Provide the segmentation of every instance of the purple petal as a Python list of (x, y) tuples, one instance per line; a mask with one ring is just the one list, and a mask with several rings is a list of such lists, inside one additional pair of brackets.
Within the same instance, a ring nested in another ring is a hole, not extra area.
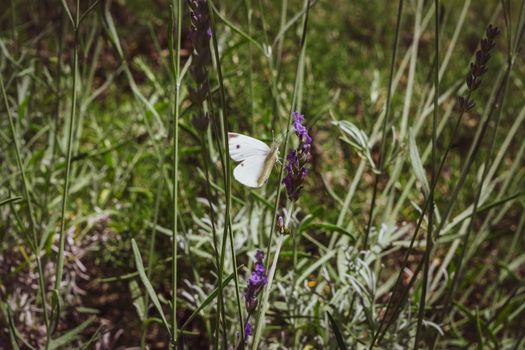
[(244, 329), (245, 337), (248, 337), (252, 335), (253, 329), (253, 328), (250, 322), (247, 322), (245, 325)]
[(262, 261), (264, 258), (264, 252), (261, 250), (257, 250), (256, 254), (255, 255), (256, 260), (258, 261)]

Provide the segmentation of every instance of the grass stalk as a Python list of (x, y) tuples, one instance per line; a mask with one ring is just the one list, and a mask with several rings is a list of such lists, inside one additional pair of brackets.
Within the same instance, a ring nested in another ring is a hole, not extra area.
[[(227, 231), (223, 231), (223, 236), (221, 242), (221, 246), (220, 253), (218, 248), (219, 242), (217, 233), (213, 239), (217, 238), (217, 242), (214, 241), (215, 248), (217, 252), (219, 260), (217, 264), (217, 276), (218, 284), (217, 288), (218, 292), (218, 301), (216, 317), (216, 321), (217, 333), (219, 325), (222, 325), (223, 329), (223, 345), (226, 349), (228, 344), (225, 319), (224, 294), (223, 288), (224, 290), (223, 276), (226, 252), (226, 246), (228, 238)], [(213, 134), (217, 136), (216, 139), (217, 147), (223, 178), (226, 179), (227, 173), (227, 169), (225, 165), (226, 160), (224, 154), (221, 132), (222, 128), (219, 128), (218, 124), (222, 125), (223, 124), (222, 120), (213, 120), (211, 123), (212, 132), (208, 138)], [(226, 191), (212, 182), (210, 174), (213, 168), (207, 164), (208, 158), (211, 159), (210, 152), (204, 152), (205, 160), (205, 168), (207, 166), (206, 183), (210, 191), (206, 193), (211, 193), (212, 188), (226, 195)], [(210, 115), (214, 118), (219, 114), (215, 110), (213, 100), (211, 93), (208, 96), (208, 107), (210, 111)], [(219, 339), (217, 336), (214, 340), (214, 345), (217, 350), (219, 347)], [(210, 140), (210, 150), (212, 150), (212, 140)], [(211, 207), (211, 213), (214, 215), (213, 207)], [(234, 270), (233, 274), (236, 279), (236, 273)], [(202, 145), (205, 147), (206, 145), (203, 141)], [(209, 205), (211, 206), (211, 202), (209, 201)], [(212, 218), (212, 226), (214, 220)], [(209, 80), (207, 85), (210, 85)]]
[[(393, 288), (393, 295), (388, 301), (385, 313), (386, 315), (390, 311), (392, 304), (393, 296), (398, 292), (403, 273), (408, 263), (408, 259), (412, 251), (414, 244), (422, 225), (423, 220), (427, 212), (430, 205), (430, 196), (425, 199), (425, 200), (421, 210), (421, 214), (418, 220), (408, 248), (404, 255), (403, 261)], [(461, 110), (459, 113), (456, 123), (452, 131), (451, 136), (452, 136), (445, 150), (435, 174), (435, 181), (430, 184), (430, 192), (434, 192), (437, 185), (437, 181), (443, 169), (449, 153), (452, 148), (453, 141), (454, 141), (462, 121), (465, 111)], [(381, 321), (373, 337), (370, 348), (371, 350), (376, 342), (378, 337), (383, 329), (384, 324), (387, 317), (384, 317)], [(470, 91), (467, 95), (467, 99), (469, 99), (471, 95)], [(397, 304), (396, 309), (400, 306)], [(393, 321), (392, 317), (389, 321)]]
[[(300, 44), (300, 56), (296, 71), (294, 86), (291, 103), (287, 119), (284, 141), (284, 153), (285, 157), (289, 149), (289, 141), (292, 122), (292, 113), (295, 107), (297, 96), (298, 84), (300, 79), (299, 75), (302, 70), (300, 66), (304, 64), (304, 59), (306, 47), (306, 42), (307, 28), (310, 5), (310, 1), (306, 0), (305, 1), (304, 5), (306, 9), (303, 22), (303, 27)], [(272, 223), (270, 227), (269, 239), (267, 245), (265, 262), (265, 266), (267, 266), (269, 261), (269, 257), (276, 225), (277, 215), (279, 208), (280, 199), (282, 188), (282, 182), (284, 175), (285, 166), (283, 164), (280, 169), (277, 186), (278, 186), (273, 209)]]
[[(236, 301), (238, 316), (238, 320), (240, 328), (240, 335), (241, 347), (244, 348), (245, 337), (244, 332), (244, 321), (239, 284), (233, 233), (231, 225), (231, 177), (228, 138), (228, 132), (229, 130), (226, 107), (225, 89), (218, 44), (217, 35), (215, 14), (211, 0), (207, 0), (208, 8), (211, 24), (213, 50), (216, 66), (219, 86), (221, 109), (220, 113), (222, 130), (222, 145), (224, 150), (224, 160), (223, 164), (224, 168), (225, 194), (225, 225), (223, 235), (221, 254), (221, 259), (219, 267), (219, 273), (221, 276), (219, 283), (222, 281), (222, 275), (224, 271), (225, 246), (229, 236), (233, 267)], [(219, 290), (223, 288), (222, 284), (219, 284)]]
[[(173, 171), (171, 180), (173, 189), (172, 202), (172, 265), (171, 263), (172, 277), (171, 322), (172, 337), (171, 346), (176, 349), (178, 336), (177, 331), (177, 266), (178, 252), (177, 248), (178, 228), (178, 188), (179, 184), (178, 180), (179, 164), (179, 128), (180, 106), (180, 68), (182, 19), (182, 0), (172, 0), (170, 8), (171, 17), (169, 31), (169, 48), (170, 64), (172, 76), (172, 83), (175, 84), (175, 96), (170, 99), (171, 103), (173, 143), (172, 146), (173, 155), (172, 162)], [(175, 44), (173, 34), (174, 30), (176, 34)], [(177, 27), (175, 28), (175, 22)]]
[[(248, 72), (249, 90), (250, 106), (251, 131), (253, 135), (255, 131), (255, 111), (254, 90), (253, 53), (253, 45), (250, 40), (248, 43), (248, 63), (249, 67)], [(252, 21), (253, 13), (251, 0), (243, 0), (246, 8), (248, 25), (248, 33), (251, 38), (253, 34), (253, 28)]]
[(51, 125), (49, 138), (49, 152), (50, 158), (49, 165), (45, 180), (44, 210), (47, 210), (47, 216), (50, 216), (49, 210), (47, 205), (51, 182), (52, 174), (52, 169), (54, 169), (55, 161), (55, 152), (59, 117), (60, 113), (61, 91), (62, 68), (63, 62), (63, 49), (65, 32), (64, 19), (64, 15), (61, 15), (57, 33), (58, 38), (57, 53), (57, 60), (55, 74), (55, 107), (54, 114), (49, 121)]
[[(305, 11), (302, 29), (302, 33), (300, 43), (300, 57), (297, 65), (294, 86), (290, 108), (287, 119), (284, 143), (284, 155), (288, 154), (290, 134), (292, 122), (292, 113), (294, 110), (297, 98), (298, 88), (299, 83), (302, 79), (300, 77), (301, 72), (303, 72), (302, 66), (304, 65), (306, 50), (306, 42), (310, 4), (309, 0), (305, 0), (304, 5)], [(282, 188), (282, 182), (284, 175), (285, 166), (282, 164), (280, 170), (278, 180), (271, 225), (266, 251), (265, 266), (268, 266), (269, 260), (279, 207), (280, 199)], [(254, 339), (253, 348), (256, 349), (258, 345), (262, 333), (263, 327), (270, 289), (271, 286), (269, 282), (265, 290), (264, 298), (257, 315), (256, 328)], [(279, 246), (274, 257), (274, 263), (275, 267), (279, 256), (280, 248)]]
[[(73, 70), (72, 68), (73, 79), (71, 91), (71, 97), (72, 101), (67, 133), (66, 168), (65, 172), (63, 192), (61, 206), (59, 237), (59, 249), (56, 260), (55, 284), (54, 288), (59, 299), (62, 280), (64, 265), (65, 231), (65, 212), (66, 212), (71, 173), (74, 130), (76, 122), (77, 98), (78, 70), (78, 55), (79, 35), (80, 13), (80, 1), (76, 0), (75, 15), (74, 20), (66, 3), (62, 2), (64, 9), (70, 18), (74, 33), (73, 54)], [(61, 308), (55, 305), (57, 312), (53, 312), (56, 324), (60, 318), (59, 312)]]
[[(427, 236), (424, 257), (424, 272), (420, 300), (416, 333), (414, 344), (414, 350), (418, 348), (419, 341), (421, 337), (422, 327), (426, 304), (427, 292), (429, 281), (430, 257), (433, 243), (432, 238), (433, 233), (434, 209), (434, 188), (432, 188), (429, 194), (429, 203)], [(439, 0), (434, 0), (435, 14), (434, 50), (435, 52), (434, 75), (434, 103), (432, 123), (431, 158), (431, 183), (435, 183), (436, 179), (437, 143), (436, 143), (438, 111), (439, 83), (439, 72), (440, 68), (439, 49), (439, 32), (440, 34), (439, 17)]]
[[(278, 39), (277, 44), (277, 51), (276, 66), (277, 76), (280, 76), (281, 69), (282, 65), (282, 61), (284, 41), (284, 36), (282, 36)], [(282, 0), (281, 9), (280, 23), (280, 27), (279, 32), (285, 30), (287, 15), (288, 4), (288, 0)]]
[(386, 154), (386, 146), (387, 129), (389, 120), (389, 116), (391, 104), (393, 79), (394, 79), (394, 69), (397, 55), (397, 51), (400, 33), (401, 21), (404, 0), (399, 0), (394, 39), (393, 50), (391, 59), (388, 88), (385, 110), (385, 113), (383, 121), (382, 132), (378, 165), (378, 174), (376, 174), (374, 184), (369, 215), (365, 233), (365, 238), (363, 248), (367, 249), (376, 203), (379, 182), (384, 174), (384, 166)]
[[(493, 113), (495, 120), (492, 132), (489, 138), (488, 153), (485, 159), (482, 176), (476, 190), (472, 212), (466, 233), (463, 237), (461, 248), (456, 260), (456, 270), (451, 285), (446, 294), (442, 310), (439, 317), (442, 322), (449, 312), (458, 284), (465, 272), (463, 268), (466, 250), (470, 236), (474, 228), (475, 219), (477, 214), (481, 196), (483, 190), (491, 168), (491, 159), (494, 152), (497, 132), (501, 117), (501, 112), (509, 85), (510, 77), (516, 55), (517, 45), (512, 46), (510, 19), (505, 21), (508, 23), (507, 31), (508, 39), (508, 55), (507, 66), (504, 77), (497, 92), (496, 98), (492, 105), (492, 109), (487, 119), (490, 120)], [(433, 337), (432, 344), (432, 348), (435, 347), (439, 338), (439, 333)], [(505, 17), (510, 18), (509, 10), (503, 5)], [(521, 17), (518, 23), (518, 28), (520, 27)], [(522, 0), (522, 9), (525, 2)]]
[[(160, 201), (162, 193), (163, 181), (158, 181), (153, 216), (153, 224), (151, 232), (150, 242), (148, 256), (147, 272), (146, 273), (147, 279), (151, 281), (151, 277), (155, 260), (155, 255), (156, 233), (156, 227), (158, 223), (158, 215), (160, 207)], [(148, 323), (144, 319), (142, 327), (141, 342), (140, 346), (141, 350), (145, 350), (147, 332), (148, 328)], [(145, 309), (145, 318), (146, 320), (148, 315), (149, 301), (149, 294), (145, 293), (144, 301)]]
[[(227, 238), (223, 237), (220, 252), (219, 251), (219, 241), (217, 231), (215, 224), (216, 220), (212, 202), (212, 189), (226, 193), (224, 190), (213, 184), (212, 177), (211, 156), (206, 147), (206, 138), (203, 133), (201, 138), (202, 156), (205, 169), (206, 185), (206, 193), (208, 200), (210, 218), (212, 226), (213, 243), (216, 256), (217, 277), (218, 283), (217, 287), (218, 295), (218, 301), (215, 326), (216, 326), (216, 336), (214, 340), (214, 348), (219, 350), (219, 325), (222, 325), (223, 347), (228, 348), (227, 332), (225, 318), (224, 294), (223, 290), (224, 286), (223, 281), (224, 259), (225, 255)], [(223, 178), (227, 177), (225, 163), (224, 151), (222, 148), (221, 137), (221, 133), (217, 125), (223, 122), (214, 120), (211, 123), (212, 131), (217, 137), (217, 148), (222, 169)], [(215, 110), (212, 96), (210, 91), (207, 97), (209, 115), (213, 117), (217, 115)], [(212, 142), (210, 139), (210, 151), (212, 148)], [(232, 272), (234, 277), (237, 275), (237, 272)], [(208, 78), (207, 85), (211, 85)]]
[[(205, 138), (202, 136), (201, 141), (202, 154), (205, 173), (206, 181), (206, 194), (208, 202), (211, 225), (213, 238), (213, 242), (217, 272), (219, 277), (219, 268), (221, 259), (219, 252), (219, 244), (217, 232), (215, 224), (216, 220), (215, 215), (215, 211), (213, 207), (212, 196), (212, 190), (209, 167), (209, 156), (206, 147)], [(222, 275), (218, 285), (218, 301), (216, 317), (216, 329), (214, 341), (214, 348), (219, 350), (220, 329), (220, 325), (224, 326), (222, 334), (224, 346), (227, 349), (227, 337), (226, 326), (223, 318), (221, 318), (221, 313), (225, 316), (224, 305), (224, 301), (222, 287)]]
[[(490, 138), (489, 144), (490, 144), (487, 157), (483, 169), (483, 173), (480, 182), (477, 187), (472, 212), (470, 216), (467, 230), (463, 238), (460, 252), (456, 259), (456, 270), (450, 287), (447, 292), (441, 313), (440, 314), (442, 319), (447, 315), (456, 289), (460, 279), (464, 275), (463, 266), (466, 250), (476, 217), (478, 213), (478, 208), (481, 196), (481, 193), (484, 188), (485, 182), (490, 166), (490, 162), (495, 146), (495, 138), (500, 119), (501, 113), (497, 113), (494, 128)], [(439, 334), (436, 334), (434, 342), (439, 338)], [(505, 77), (506, 83), (504, 84), (508, 84), (508, 76)]]
[[(478, 150), (479, 142), (486, 131), (487, 120), (478, 127), (478, 132), (475, 140), (472, 144), (467, 157), (467, 161), (462, 170), (459, 182), (455, 187), (453, 191), (447, 207), (438, 227), (435, 232), (437, 232), (436, 236), (438, 236), (452, 209), (460, 189), (461, 189), (472, 164), (473, 159)], [(473, 89), (469, 88), (466, 97), (463, 99), (464, 103), (459, 112), (457, 121), (451, 135), (451, 139), (448, 144), (442, 157), (438, 169), (435, 173), (435, 178), (431, 185), (431, 193), (435, 190), (439, 176), (440, 175), (452, 146), (452, 142), (454, 141), (462, 119), (468, 107)], [(424, 218), (430, 204), (430, 197), (426, 198), (423, 206), (422, 213), (418, 220), (408, 248), (404, 256), (402, 267), (399, 272), (393, 290), (394, 294), (398, 292), (403, 272), (408, 263), (408, 258), (413, 248), (414, 243), (422, 224)], [(373, 337), (371, 349), (376, 342), (382, 331), (384, 336), (383, 326), (387, 317), (381, 320), (380, 324)], [(391, 297), (388, 302), (385, 314), (388, 314), (392, 305), (392, 301), (395, 297)], [(390, 318), (386, 328), (392, 323), (396, 312), (394, 312), (394, 315)], [(421, 262), (418, 266), (418, 271), (414, 275), (412, 282), (419, 272), (421, 267)], [(399, 309), (402, 301), (396, 305), (395, 310)], [(407, 290), (405, 287), (405, 294), (405, 295)]]
[[(476, 136), (471, 145), (467, 157), (467, 159), (462, 169), (460, 177), (451, 194), (446, 208), (439, 224), (434, 232), (434, 237), (439, 237), (442, 230), (456, 202), (458, 194), (462, 188), (476, 156), (480, 148), (481, 143), (485, 136), (488, 129), (489, 125), (496, 113), (501, 110), (508, 85), (508, 79), (512, 66), (506, 70), (505, 78), (500, 83), (496, 90), (496, 96), (491, 105), (490, 111), (478, 128)], [(383, 327), (386, 317), (381, 321), (380, 326), (373, 339), (373, 345), (377, 341), (382, 339), (388, 328), (395, 319), (397, 313), (404, 301), (412, 284), (416, 279), (423, 266), (423, 261), (418, 264), (412, 276), (408, 286), (403, 289), (401, 300), (395, 307), (391, 317), (385, 327)], [(402, 272), (406, 266), (408, 256), (413, 247), (413, 244), (421, 226), (422, 218), (425, 214), (421, 214), (408, 250), (405, 255), (404, 263), (394, 287), (394, 294), (398, 289), (399, 282)], [(453, 137), (446, 150), (436, 174), (436, 181), (432, 182), (431, 190), (434, 190), (445, 160), (451, 147), (450, 143), (455, 139)], [(425, 213), (428, 208), (430, 201), (426, 200), (422, 213)], [(391, 302), (393, 298), (390, 298), (387, 307), (387, 311), (390, 310)], [(455, 135), (458, 125), (457, 123), (452, 135)], [(464, 113), (463, 109), (458, 120), (459, 121)]]
[(46, 347), (48, 346), (50, 339), (50, 325), (46, 297), (46, 292), (43, 268), (40, 247), (36, 230), (36, 223), (32, 201), (31, 200), (29, 184), (27, 178), (23, 165), (18, 138), (14, 123), (14, 118), (11, 111), (5, 88), (3, 75), (0, 70), (0, 86), (4, 104), (8, 117), (10, 130), (15, 151), (17, 166), (21, 176), (24, 195), (27, 206), (27, 213), (29, 220), (31, 233), (28, 240), (31, 244), (31, 248), (35, 256), (37, 266), (38, 280), (38, 289), (41, 300), (44, 320), (44, 324), (46, 331)]

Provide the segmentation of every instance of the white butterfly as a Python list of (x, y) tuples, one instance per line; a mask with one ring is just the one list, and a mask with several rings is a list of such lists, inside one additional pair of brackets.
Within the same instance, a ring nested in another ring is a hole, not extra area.
[(265, 184), (278, 157), (278, 153), (279, 143), (274, 142), (270, 147), (263, 142), (254, 138), (244, 135), (236, 133), (228, 133), (229, 143), (229, 154), (232, 159), (240, 164), (236, 166), (233, 173), (236, 180), (248, 187), (258, 188)]

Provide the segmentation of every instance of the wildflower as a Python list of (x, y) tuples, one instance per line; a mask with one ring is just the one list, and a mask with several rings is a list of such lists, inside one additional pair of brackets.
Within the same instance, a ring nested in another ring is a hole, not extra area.
[(251, 314), (256, 308), (258, 303), (257, 296), (263, 288), (267, 283), (267, 279), (266, 270), (263, 263), (264, 257), (264, 253), (260, 250), (258, 250), (255, 255), (256, 259), (255, 267), (248, 280), (248, 285), (246, 289), (244, 294), (245, 298), (246, 308)]
[(247, 337), (251, 336), (253, 332), (253, 328), (251, 323), (249, 322), (248, 321), (245, 325), (244, 330), (245, 337)]
[(302, 184), (308, 172), (306, 166), (311, 157), (310, 154), (312, 139), (308, 133), (307, 128), (302, 124), (304, 120), (304, 116), (297, 112), (293, 112), (292, 114), (294, 118), (293, 126), (300, 141), (298, 148), (291, 150), (287, 156), (287, 160), (286, 169), (287, 173), (283, 181), (286, 187), (289, 199), (293, 201), (298, 200), (302, 188)]
[(194, 86), (190, 87), (188, 95), (193, 106), (203, 112), (195, 114), (192, 121), (195, 127), (200, 130), (205, 130), (208, 125), (209, 116), (207, 111), (204, 110), (204, 104), (210, 93), (208, 78), (208, 66), (211, 66), (211, 51), (209, 45), (209, 40), (211, 32), (211, 23), (206, 0), (188, 0), (188, 4), (190, 12), (190, 18), (191, 26), (189, 35), (193, 46), (192, 57), (192, 63), (189, 72), (194, 82)]
[(491, 56), (490, 53), (495, 45), (495, 40), (500, 32), (499, 28), (489, 25), (486, 30), (485, 37), (481, 40), (479, 48), (475, 55), (475, 61), (470, 64), (470, 69), (465, 79), (468, 90), (468, 96), (460, 96), (458, 100), (461, 110), (467, 111), (475, 107), (474, 101), (470, 98), (470, 94), (480, 86), (481, 82), (481, 78), (487, 71), (487, 64)]
[(264, 258), (264, 252), (260, 250), (257, 250), (255, 257), (257, 261), (262, 261)]
[(294, 120), (293, 124), (297, 134), (302, 142), (306, 145), (310, 145), (312, 140), (308, 133), (307, 129), (302, 123), (304, 120), (304, 116), (297, 112), (293, 112), (292, 115), (294, 116)]

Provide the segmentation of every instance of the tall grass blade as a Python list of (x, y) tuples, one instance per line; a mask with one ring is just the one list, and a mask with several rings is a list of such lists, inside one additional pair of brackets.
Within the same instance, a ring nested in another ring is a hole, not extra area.
[(330, 325), (330, 327), (334, 333), (338, 346), (339, 350), (346, 350), (348, 349), (345, 343), (344, 339), (337, 323), (331, 314), (327, 311), (326, 313), (328, 317)]
[[(173, 161), (172, 186), (173, 190), (172, 201), (172, 227), (173, 231), (172, 240), (172, 298), (171, 319), (172, 347), (177, 348), (177, 332), (178, 327), (177, 322), (177, 280), (178, 272), (177, 268), (178, 252), (178, 220), (179, 212), (178, 208), (179, 202), (178, 192), (179, 162), (179, 128), (180, 106), (180, 70), (182, 26), (182, 0), (173, 0), (170, 7), (171, 17), (169, 31), (169, 43), (170, 63), (172, 74), (172, 83), (175, 84), (175, 96), (170, 99), (172, 102), (171, 113), (172, 111), (173, 139)], [(176, 38), (174, 44), (173, 31), (176, 31)], [(175, 22), (177, 26), (175, 30)]]
[(147, 292), (159, 314), (161, 318), (165, 328), (171, 338), (172, 338), (171, 329), (168, 323), (156, 292), (153, 287), (146, 274), (139, 249), (134, 239), (131, 241), (136, 267), (140, 278)]
[(393, 88), (394, 70), (397, 56), (397, 52), (400, 33), (401, 22), (404, 0), (399, 0), (393, 47), (390, 68), (389, 79), (385, 109), (385, 113), (382, 127), (379, 159), (378, 163), (378, 174), (376, 174), (372, 195), (371, 203), (363, 246), (365, 250), (368, 248), (368, 244), (372, 223), (373, 221), (379, 182), (383, 175), (386, 155), (386, 149), (387, 145), (386, 141), (387, 137), (387, 127), (389, 122), (389, 118)]

